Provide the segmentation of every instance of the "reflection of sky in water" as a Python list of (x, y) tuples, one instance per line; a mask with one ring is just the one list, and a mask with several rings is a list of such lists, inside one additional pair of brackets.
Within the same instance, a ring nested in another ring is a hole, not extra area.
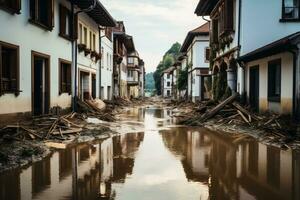
[(141, 145), (136, 157), (132, 176), (128, 178), (124, 186), (116, 188), (117, 199), (136, 200), (146, 199), (153, 200), (178, 199), (187, 200), (198, 199), (201, 195), (203, 199), (207, 199), (208, 195), (208, 187), (198, 183), (192, 182), (188, 182), (180, 161), (164, 146), (161, 136), (156, 131), (149, 134), (145, 134), (144, 142)]

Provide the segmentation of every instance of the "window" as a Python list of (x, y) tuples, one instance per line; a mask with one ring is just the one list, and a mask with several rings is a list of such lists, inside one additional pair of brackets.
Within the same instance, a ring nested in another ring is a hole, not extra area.
[(53, 0), (30, 0), (30, 22), (31, 22), (39, 26), (48, 30), (52, 30), (54, 26), (54, 5)]
[(19, 93), (19, 47), (9, 44), (0, 42), (0, 95), (7, 93), (15, 93), (17, 96)]
[(167, 82), (167, 86), (170, 87), (170, 82)]
[(283, 0), (282, 17), (283, 20), (300, 20), (300, 14), (299, 16), (300, 6), (299, 8), (300, 1), (298, 0)]
[(167, 79), (170, 79), (170, 74), (167, 74)]
[(83, 32), (84, 36), (83, 34), (84, 39), (83, 44), (87, 45), (88, 41), (87, 43), (87, 39), (88, 35), (87, 36), (88, 32), (86, 27), (83, 28)]
[(59, 79), (60, 81), (60, 85), (59, 92), (60, 94), (65, 93), (71, 94), (71, 62), (60, 60), (60, 75)]
[(60, 5), (59, 9), (60, 15), (60, 31), (59, 35), (67, 39), (71, 40), (72, 38), (72, 34), (71, 29), (72, 31), (72, 25), (71, 20), (72, 22), (71, 13), (65, 6)]
[(133, 57), (129, 57), (128, 60), (128, 64), (133, 64), (134, 62), (134, 58)]
[(105, 30), (105, 35), (111, 42), (112, 40), (112, 28), (108, 27), (106, 27)]
[(79, 43), (82, 44), (83, 44), (83, 36), (82, 25), (83, 24), (79, 23)]
[(212, 31), (211, 38), (212, 44), (217, 44), (218, 42), (219, 31), (218, 27), (219, 29), (218, 24), (218, 20), (216, 19), (212, 19)]
[(205, 62), (209, 62), (210, 60), (210, 48), (206, 47), (205, 50)]
[(280, 102), (281, 90), (281, 60), (275, 60), (268, 63), (268, 100), (271, 101), (276, 102)]
[(0, 8), (4, 8), (3, 9), (8, 11), (12, 13), (12, 14), (17, 13), (15, 14), (20, 14), (21, 6), (21, 0), (0, 0)]
[(93, 40), (92, 51), (96, 51), (96, 36), (97, 35), (93, 34)]
[(89, 35), (89, 43), (90, 41), (89, 45), (89, 49), (91, 49), (92, 51), (93, 44), (93, 40), (92, 36), (93, 34), (90, 30)]

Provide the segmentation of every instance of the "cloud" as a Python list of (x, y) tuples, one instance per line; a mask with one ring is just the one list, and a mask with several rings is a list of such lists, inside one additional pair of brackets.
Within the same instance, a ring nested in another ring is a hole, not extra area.
[(189, 31), (203, 24), (203, 20), (195, 15), (194, 11), (199, 0), (188, 0), (188, 4), (186, 0), (175, 0), (171, 1), (167, 0), (100, 0), (116, 20), (120, 20), (125, 22), (126, 32), (134, 37), (135, 45), (141, 56), (144, 56), (145, 65), (149, 72), (155, 70), (156, 66), (160, 61), (164, 53), (170, 48), (173, 43), (178, 42), (182, 43), (188, 31)]

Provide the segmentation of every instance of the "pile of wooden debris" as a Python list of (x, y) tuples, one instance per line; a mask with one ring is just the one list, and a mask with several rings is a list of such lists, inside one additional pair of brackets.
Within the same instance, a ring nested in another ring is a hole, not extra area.
[(60, 116), (50, 116), (34, 117), (31, 121), (19, 123), (15, 125), (8, 125), (0, 129), (0, 135), (3, 139), (10, 140), (20, 140), (29, 139), (33, 140), (37, 139), (42, 140), (52, 139), (65, 140), (65, 135), (72, 134), (79, 134), (83, 129), (84, 125), (84, 118), (81, 114), (75, 113), (69, 113), (71, 114)]
[(11, 125), (7, 125), (1, 128), (0, 129), (0, 138), (7, 140), (23, 140), (27, 139), (34, 140), (47, 140), (51, 139), (54, 140), (63, 140), (68, 139), (68, 135), (73, 134), (80, 134), (84, 129), (87, 123), (86, 120), (88, 117), (92, 117), (97, 118), (101, 120), (110, 122), (115, 121), (115, 119), (112, 113), (112, 110), (107, 107), (103, 101), (95, 99), (97, 100), (88, 100), (84, 101), (80, 100), (77, 101), (78, 105), (79, 113), (74, 112), (64, 115), (59, 116), (55, 115), (49, 115), (37, 117), (33, 117), (32, 119), (25, 122), (21, 122)]
[(194, 107), (187, 109), (187, 112), (174, 114), (180, 117), (181, 119), (179, 123), (182, 124), (196, 126), (203, 126), (208, 124), (217, 127), (226, 126), (230, 126), (232, 131), (235, 131), (236, 127), (242, 128), (250, 130), (259, 130), (263, 133), (263, 137), (267, 137), (274, 140), (282, 140), (286, 141), (291, 139), (291, 138), (295, 139), (297, 137), (296, 130), (298, 128), (293, 125), (292, 121), (289, 116), (284, 116), (271, 113), (260, 114), (254, 113), (250, 111), (250, 107), (241, 105), (236, 101), (239, 95), (234, 94), (222, 102), (218, 103), (213, 102), (209, 101), (205, 103), (194, 104)]

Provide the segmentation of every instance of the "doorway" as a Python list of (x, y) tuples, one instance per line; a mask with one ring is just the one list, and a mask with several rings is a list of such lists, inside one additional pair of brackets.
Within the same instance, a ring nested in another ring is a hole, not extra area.
[(92, 98), (95, 99), (96, 99), (96, 74), (92, 74)]
[(49, 114), (50, 104), (50, 66), (49, 68), (50, 62), (50, 56), (35, 52), (32, 52), (32, 111), (34, 116)]
[(259, 66), (253, 66), (255, 67), (250, 67), (250, 78), (249, 76), (250, 81), (250, 85), (249, 98), (250, 104), (254, 111), (258, 112), (259, 110)]
[(111, 86), (107, 86), (107, 100), (111, 100)]

